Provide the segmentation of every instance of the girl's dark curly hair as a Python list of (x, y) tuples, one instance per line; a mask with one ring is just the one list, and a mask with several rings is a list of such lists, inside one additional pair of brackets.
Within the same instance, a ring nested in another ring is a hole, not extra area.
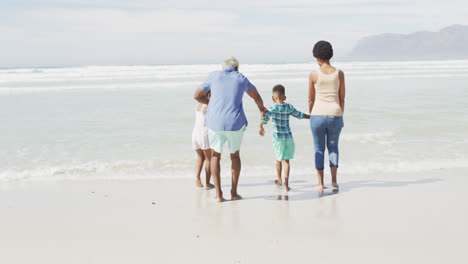
[(314, 45), (313, 52), (313, 56), (318, 59), (326, 60), (330, 60), (333, 56), (333, 50), (332, 46), (329, 42), (322, 40), (320, 41), (319, 41)]

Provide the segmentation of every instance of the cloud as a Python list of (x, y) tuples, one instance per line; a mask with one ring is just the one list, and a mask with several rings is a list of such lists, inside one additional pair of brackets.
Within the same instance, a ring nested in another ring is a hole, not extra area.
[(408, 33), (421, 30), (437, 30), (451, 24), (468, 24), (468, 4), (461, 0), (432, 1), (428, 0), (280, 0), (238, 0), (234, 2), (203, 0), (156, 0), (14, 0), (0, 3), (0, 9), (2, 40), (0, 44), (0, 67), (38, 65), (133, 64), (196, 63), (216, 62), (227, 54), (234, 54), (244, 61), (255, 62), (298, 61), (310, 59), (310, 49), (314, 42), (320, 39), (331, 40), (338, 54), (343, 54), (352, 48), (356, 40), (366, 35), (382, 33)]
[(204, 10), (198, 11), (174, 9), (158, 10), (136, 11), (117, 9), (76, 9), (50, 8), (48, 9), (35, 9), (24, 13), (24, 17), (31, 20), (42, 28), (80, 32), (133, 33), (170, 33), (193, 32), (219, 32), (224, 30), (226, 26), (232, 25), (238, 16), (233, 12)]

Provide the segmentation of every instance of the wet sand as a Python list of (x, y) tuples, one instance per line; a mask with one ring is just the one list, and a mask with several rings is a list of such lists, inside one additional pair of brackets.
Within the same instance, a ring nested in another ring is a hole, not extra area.
[[(51, 181), (35, 182), (21, 181), (0, 183), (0, 263), (61, 263), (302, 263), (468, 263), (466, 248), (468, 240), (468, 195), (465, 189), (468, 182), (468, 170), (440, 170), (414, 174), (376, 175), (374, 179), (340, 176), (340, 192), (334, 193), (330, 188), (321, 195), (314, 188), (316, 178), (292, 175), (289, 193), (275, 186), (272, 178), (253, 178), (242, 174), (239, 190), (244, 199), (240, 201), (214, 202), (214, 192), (195, 188), (192, 179), (117, 181)], [(228, 199), (229, 186), (224, 186), (224, 191)], [(229, 178), (223, 178), (224, 183), (229, 183)]]

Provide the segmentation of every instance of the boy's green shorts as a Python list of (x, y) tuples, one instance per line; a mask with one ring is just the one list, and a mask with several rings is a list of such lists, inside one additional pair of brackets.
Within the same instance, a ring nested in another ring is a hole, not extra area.
[(281, 140), (273, 138), (272, 142), (273, 144), (276, 159), (279, 161), (285, 160), (289, 160), (294, 158), (295, 149), (295, 145), (294, 140)]

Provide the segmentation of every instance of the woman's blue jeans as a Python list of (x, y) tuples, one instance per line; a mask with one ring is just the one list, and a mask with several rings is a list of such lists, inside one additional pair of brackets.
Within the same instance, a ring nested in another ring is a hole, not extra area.
[(340, 133), (344, 125), (342, 116), (333, 116), (311, 115), (310, 120), (310, 125), (313, 136), (314, 141), (315, 155), (315, 166), (317, 170), (324, 170), (324, 160), (325, 146), (328, 150), (329, 156), (329, 163), (330, 167), (338, 167), (339, 157), (339, 151), (338, 146)]

